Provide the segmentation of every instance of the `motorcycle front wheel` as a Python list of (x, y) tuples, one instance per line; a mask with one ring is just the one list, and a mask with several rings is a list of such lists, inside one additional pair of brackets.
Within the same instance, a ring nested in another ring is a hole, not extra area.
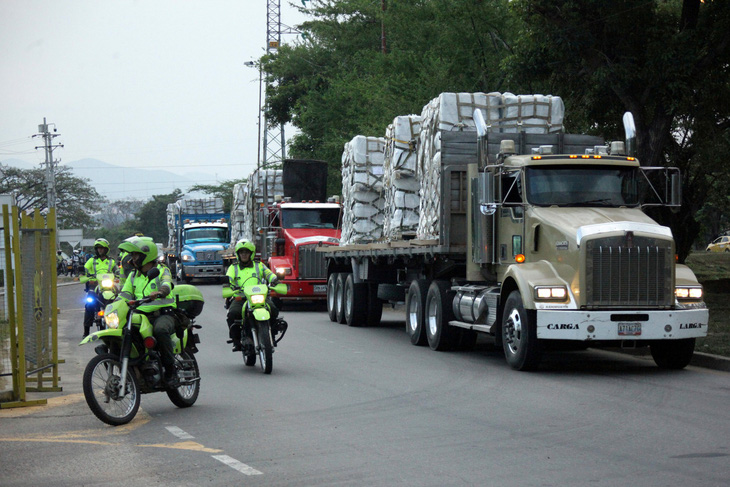
[(140, 392), (136, 378), (132, 370), (128, 369), (125, 388), (126, 394), (121, 397), (121, 364), (117, 356), (110, 354), (102, 354), (94, 356), (87, 365), (82, 380), (84, 396), (89, 407), (95, 416), (103, 422), (113, 426), (127, 424), (134, 418), (140, 406)]
[(273, 348), (269, 322), (258, 322), (258, 330), (259, 360), (261, 369), (264, 374), (269, 374), (272, 372), (273, 362)]
[(172, 403), (181, 408), (190, 407), (195, 403), (198, 397), (200, 389), (200, 377), (198, 365), (194, 355), (184, 350), (182, 353), (176, 356), (176, 366), (178, 375), (181, 385), (174, 389), (165, 391)]

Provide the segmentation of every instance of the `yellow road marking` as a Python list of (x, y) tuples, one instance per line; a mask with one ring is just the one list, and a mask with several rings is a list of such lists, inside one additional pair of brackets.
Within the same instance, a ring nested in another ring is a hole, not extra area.
[(26, 416), (31, 414), (45, 412), (52, 408), (73, 404), (84, 400), (83, 393), (76, 393), (78, 394), (73, 394), (55, 397), (47, 399), (47, 404), (43, 405), (6, 409), (0, 410), (0, 418), (14, 418)]
[(142, 447), (165, 448), (205, 452), (210, 453), (219, 453), (223, 451), (223, 450), (208, 448), (203, 445), (196, 442), (190, 441), (183, 442), (163, 444), (155, 444), (143, 445), (139, 444), (135, 446)]

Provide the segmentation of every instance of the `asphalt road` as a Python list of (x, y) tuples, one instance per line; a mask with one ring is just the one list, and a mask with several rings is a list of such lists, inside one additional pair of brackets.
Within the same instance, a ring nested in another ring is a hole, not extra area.
[(329, 322), (326, 312), (301, 306), (281, 312), (291, 326), (274, 354), (273, 374), (266, 376), (258, 368), (244, 367), (240, 354), (230, 352), (219, 285), (200, 285), (207, 303), (197, 322), (202, 325), (199, 359), (203, 387), (194, 407), (178, 410), (164, 394), (143, 395), (140, 413), (130, 425), (115, 428), (103, 424), (88, 410), (81, 391), (82, 368), (93, 355), (93, 346), (79, 347), (83, 317), (81, 285), (59, 287), (59, 344), (63, 393), (46, 394), (49, 405), (0, 411), (0, 486), (150, 485), (345, 486), (726, 486), (730, 481), (730, 373), (694, 367), (674, 372), (658, 370), (650, 359), (596, 350), (549, 355), (538, 373), (513, 372), (488, 341), (480, 341), (475, 351), (442, 353), (411, 345), (403, 330), (402, 312), (386, 311), (382, 326), (357, 329)]

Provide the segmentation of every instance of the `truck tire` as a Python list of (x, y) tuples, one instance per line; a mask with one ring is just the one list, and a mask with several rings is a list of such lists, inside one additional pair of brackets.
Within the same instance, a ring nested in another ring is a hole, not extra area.
[(430, 282), (425, 279), (415, 279), (410, 285), (406, 297), (405, 307), (406, 313), (405, 326), (406, 332), (410, 339), (412, 345), (422, 346), (427, 344), (425, 320), (426, 299)]
[(432, 350), (443, 351), (452, 349), (458, 337), (457, 329), (448, 325), (448, 322), (454, 319), (452, 306), (453, 292), (449, 290), (449, 283), (445, 281), (437, 280), (431, 283), (427, 292), (425, 308), (425, 321), (426, 335), (429, 346)]
[(376, 326), (380, 324), (383, 310), (383, 301), (377, 297), (378, 285), (377, 283), (372, 283), (367, 285), (368, 289), (367, 315), (366, 322), (366, 326)]
[(349, 273), (339, 273), (336, 280), (335, 289), (335, 295), (336, 321), (341, 324), (346, 323), (344, 300), (344, 289), (346, 280)]
[(345, 281), (344, 294), (344, 300), (345, 320), (348, 326), (360, 326), (364, 324), (366, 320), (367, 307), (368, 301), (368, 288), (366, 283), (355, 283), (354, 278), (352, 274), (348, 274)]
[(332, 322), (337, 322), (336, 295), (336, 282), (338, 277), (338, 273), (333, 273), (329, 275), (327, 283), (327, 292), (326, 297), (327, 309), (329, 317)]
[(520, 292), (516, 290), (510, 293), (505, 303), (502, 325), (502, 338), (504, 354), (507, 362), (514, 370), (527, 371), (536, 369), (540, 362), (542, 353), (541, 346), (537, 338), (536, 325), (535, 321), (524, 307)]
[(690, 362), (693, 356), (695, 345), (695, 338), (659, 341), (653, 342), (650, 346), (651, 354), (657, 366), (664, 369), (671, 369), (676, 370), (685, 368)]

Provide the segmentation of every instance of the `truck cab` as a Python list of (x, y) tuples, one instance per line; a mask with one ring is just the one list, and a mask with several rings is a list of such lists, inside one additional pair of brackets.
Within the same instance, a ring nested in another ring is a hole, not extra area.
[(229, 226), (225, 218), (221, 217), (216, 219), (208, 218), (201, 220), (187, 219), (183, 221), (179, 241), (180, 250), (176, 262), (175, 271), (178, 281), (190, 282), (194, 278), (221, 278), (225, 273), (221, 252), (228, 246), (229, 238)]
[(340, 221), (341, 205), (334, 201), (323, 203), (313, 201), (295, 202), (284, 200), (270, 208), (262, 208), (263, 218), (270, 222), (270, 226), (266, 229), (267, 243), (261, 250), (263, 259), (280, 280), (288, 285), (289, 290), (285, 299), (323, 299), (326, 295), (326, 280), (327, 274), (324, 257), (315, 250), (322, 246), (338, 245), (340, 237)]

